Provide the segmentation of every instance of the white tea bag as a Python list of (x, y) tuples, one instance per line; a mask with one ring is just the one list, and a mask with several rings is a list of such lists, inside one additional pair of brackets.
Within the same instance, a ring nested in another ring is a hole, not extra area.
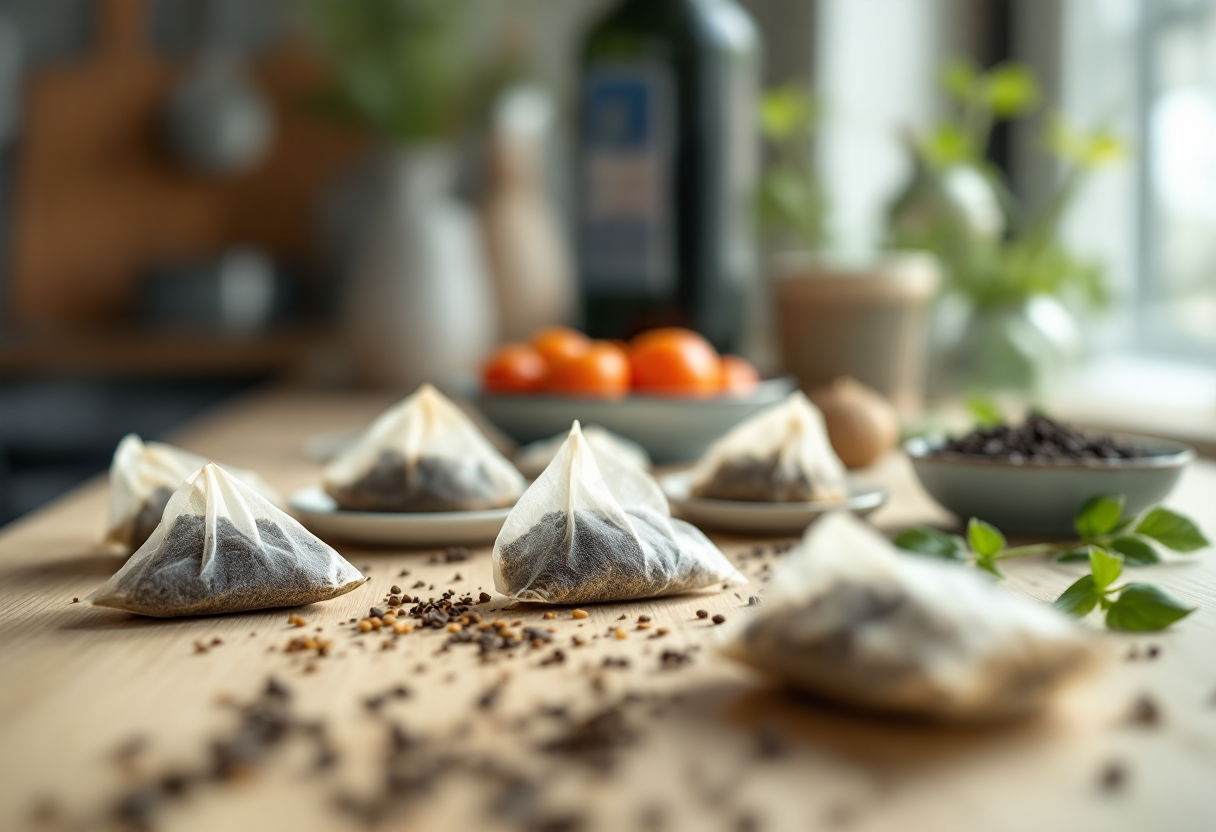
[(1070, 618), (1046, 604), (1018, 596), (973, 569), (900, 552), (880, 534), (848, 513), (834, 512), (817, 521), (774, 574), (764, 606), (726, 650), (728, 655), (794, 687), (854, 707), (941, 720), (986, 721), (1016, 717), (1039, 709), (1060, 686), (1090, 668), (1100, 653), (1090, 636)]
[[(583, 434), (598, 459), (601, 454), (609, 453), (624, 461), (631, 462), (646, 472), (651, 468), (651, 459), (645, 448), (633, 441), (596, 425), (590, 425), (583, 429)], [(554, 459), (568, 438), (568, 433), (564, 432), (548, 439), (536, 441), (521, 448), (514, 455), (515, 466), (529, 479), (536, 479)]]
[(327, 467), (324, 474), (324, 487), (340, 508), (353, 511), (430, 512), (482, 510), (512, 505), (527, 485), (519, 471), (489, 442), (466, 413), (430, 385), (425, 384), (412, 395), (383, 413), (358, 440)]
[[(207, 459), (173, 446), (157, 442), (143, 442), (136, 434), (128, 434), (120, 442), (116, 449), (109, 472), (110, 492), (110, 515), (105, 542), (122, 544), (133, 550), (138, 549), (148, 538), (159, 523), (168, 500), (189, 475), (208, 463)], [(277, 506), (283, 504), (280, 495), (254, 472), (223, 465), (229, 473), (244, 481)]]
[(568, 438), (554, 460), (521, 497), (498, 536), (492, 554), (495, 587), (500, 593), (519, 600), (556, 604), (620, 601), (679, 594), (728, 581), (739, 584), (748, 582), (713, 544), (691, 524), (670, 517), (667, 502), (657, 483), (644, 471), (610, 453), (595, 454), (576, 421)]
[(160, 524), (145, 543), (109, 581), (86, 599), (96, 606), (113, 608), (154, 617), (195, 616), (304, 605), (344, 595), (368, 580), (344, 558), (257, 492), (216, 464), (207, 464), (184, 482), (171, 496)]
[(800, 391), (794, 393), (783, 402), (766, 409), (741, 423), (712, 445), (692, 472), (692, 493), (699, 497), (744, 501), (787, 502), (844, 499), (847, 495), (845, 467), (831, 446), (821, 411)]

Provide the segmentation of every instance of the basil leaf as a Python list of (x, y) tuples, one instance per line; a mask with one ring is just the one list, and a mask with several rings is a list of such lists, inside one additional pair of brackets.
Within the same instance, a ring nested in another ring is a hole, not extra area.
[(1194, 523), (1186, 517), (1159, 506), (1147, 513), (1135, 528), (1135, 533), (1147, 537), (1176, 552), (1190, 552), (1207, 547), (1210, 543)]
[(1111, 606), (1106, 615), (1106, 623), (1109, 628), (1128, 631), (1151, 631), (1163, 629), (1193, 612), (1194, 608), (1187, 605), (1158, 586), (1140, 583), (1133, 583), (1124, 588), (1119, 597)]
[(1136, 566), (1152, 565), (1160, 562), (1160, 557), (1155, 549), (1148, 543), (1136, 537), (1120, 537), (1110, 542), (1107, 547), (1122, 555), (1125, 565)]
[(1092, 499), (1084, 505), (1074, 520), (1074, 527), (1083, 540), (1090, 540), (1112, 532), (1119, 522), (1122, 515), (1125, 498), (1121, 496), (1100, 496)]
[(1092, 575), (1095, 587), (1100, 592), (1105, 590), (1118, 579), (1122, 572), (1123, 565), (1120, 558), (1109, 553), (1100, 546), (1089, 546), (1089, 557)]
[(958, 562), (965, 562), (965, 544), (961, 537), (948, 534), (931, 528), (920, 527), (906, 530), (895, 538), (894, 546), (920, 555)]
[(1081, 547), (1063, 553), (1056, 556), (1055, 562), (1060, 563), (1085, 562), (1089, 563), (1089, 547)]
[(1090, 613), (1097, 605), (1101, 597), (1095, 586), (1093, 575), (1085, 575), (1068, 587), (1052, 604), (1055, 608), (1071, 615), (1080, 617)]
[(1003, 534), (993, 526), (977, 518), (971, 518), (968, 527), (968, 538), (972, 549), (979, 557), (989, 559), (1003, 550), (1006, 545), (1006, 540)]

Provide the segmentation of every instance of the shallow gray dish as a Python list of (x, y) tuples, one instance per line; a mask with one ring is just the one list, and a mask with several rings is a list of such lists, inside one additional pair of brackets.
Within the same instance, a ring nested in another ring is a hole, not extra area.
[(1123, 495), (1126, 499), (1125, 514), (1134, 514), (1163, 501), (1173, 488), (1186, 465), (1196, 456), (1194, 450), (1182, 443), (1139, 435), (1115, 434), (1120, 441), (1147, 449), (1152, 456), (1128, 460), (1032, 461), (1017, 463), (956, 455), (940, 457), (929, 456), (945, 439), (914, 438), (904, 444), (916, 475), (925, 489), (938, 503), (965, 522), (973, 516), (985, 520), (1007, 534), (1058, 536), (1073, 534), (1073, 518), (1088, 500), (1101, 495)]
[(726, 396), (703, 399), (633, 395), (617, 400), (610, 400), (542, 395), (513, 395), (473, 394), (470, 399), (491, 423), (521, 444), (551, 437), (569, 430), (573, 421), (578, 420), (584, 425), (598, 425), (636, 442), (644, 447), (656, 463), (682, 462), (699, 458), (710, 444), (740, 422), (765, 408), (784, 400), (796, 386), (791, 377), (763, 381), (753, 394), (746, 396)]

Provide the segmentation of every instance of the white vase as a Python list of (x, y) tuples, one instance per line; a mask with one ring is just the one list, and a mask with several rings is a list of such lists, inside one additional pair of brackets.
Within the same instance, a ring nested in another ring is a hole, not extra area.
[(476, 223), (470, 210), (454, 194), (457, 165), (454, 151), (443, 146), (396, 149), (385, 161), (385, 177), (378, 207), (372, 214), (356, 254), (348, 283), (343, 328), (347, 345), (359, 376), (367, 383), (411, 390), (426, 381), (446, 387), (472, 375), (497, 341), (496, 306)]

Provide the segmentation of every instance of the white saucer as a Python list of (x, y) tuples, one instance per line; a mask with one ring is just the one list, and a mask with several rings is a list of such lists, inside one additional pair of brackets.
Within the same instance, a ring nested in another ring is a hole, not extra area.
[(481, 545), (493, 543), (512, 509), (506, 508), (480, 511), (421, 513), (360, 512), (340, 510), (331, 497), (320, 488), (315, 486), (298, 491), (291, 495), (289, 505), (295, 515), (305, 527), (324, 540), (332, 539), (377, 546), (432, 547), (455, 545)]
[(846, 510), (863, 517), (881, 507), (888, 499), (888, 492), (882, 489), (856, 483), (849, 483), (849, 497), (841, 501), (779, 503), (718, 500), (690, 496), (691, 476), (688, 471), (664, 476), (659, 480), (675, 515), (699, 527), (729, 532), (775, 535), (799, 535), (816, 519), (826, 513), (837, 510)]

